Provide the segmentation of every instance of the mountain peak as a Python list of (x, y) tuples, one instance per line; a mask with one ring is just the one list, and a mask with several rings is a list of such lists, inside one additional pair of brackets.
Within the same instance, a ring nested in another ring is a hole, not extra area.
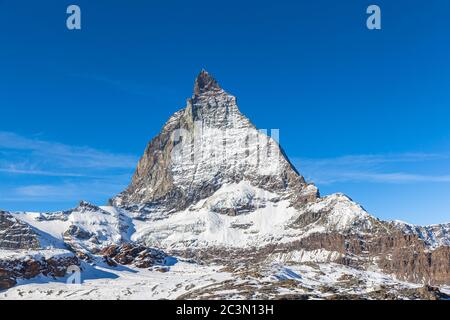
[[(248, 183), (259, 190), (269, 190), (290, 198), (295, 206), (315, 201), (319, 195), (316, 186), (306, 184), (304, 179), (291, 164), (277, 142), (256, 128), (239, 110), (235, 97), (226, 93), (209, 73), (203, 69), (196, 78), (193, 98), (188, 100), (184, 110), (173, 115), (163, 128), (159, 135), (151, 140), (139, 162), (130, 185), (126, 190), (110, 201), (115, 206), (127, 208), (142, 207), (166, 213), (175, 210), (183, 210), (211, 196), (223, 186), (243, 182)], [(250, 204), (246, 202), (247, 208), (242, 210), (250, 210)]]
[(197, 96), (203, 93), (210, 91), (219, 90), (221, 89), (218, 83), (206, 70), (202, 69), (195, 81), (194, 90), (194, 95)]

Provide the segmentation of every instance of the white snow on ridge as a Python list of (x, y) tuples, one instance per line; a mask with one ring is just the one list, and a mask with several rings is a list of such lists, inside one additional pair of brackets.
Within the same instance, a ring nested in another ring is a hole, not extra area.
[[(210, 197), (185, 210), (167, 215), (162, 219), (159, 215), (150, 216), (144, 221), (135, 218), (134, 213), (113, 207), (92, 207), (86, 206), (68, 212), (65, 216), (46, 214), (44, 220), (39, 213), (22, 213), (14, 214), (17, 218), (48, 234), (47, 244), (56, 239), (62, 242), (64, 233), (72, 226), (76, 226), (94, 236), (96, 241), (75, 239), (81, 248), (90, 250), (125, 241), (134, 241), (143, 242), (148, 246), (168, 249), (204, 248), (210, 246), (221, 246), (231, 248), (261, 247), (271, 243), (286, 243), (306, 236), (314, 232), (350, 230), (356, 225), (370, 228), (373, 220), (365, 210), (342, 194), (328, 196), (306, 206), (304, 210), (300, 211), (291, 206), (288, 200), (281, 200), (277, 194), (255, 187), (248, 181), (225, 184)], [(288, 227), (304, 213), (311, 212), (327, 212), (323, 221), (304, 230)], [(234, 212), (237, 207), (240, 212)], [(224, 214), (230, 210), (231, 214)]]
[(450, 246), (450, 223), (430, 225), (426, 226), (421, 226), (407, 223), (399, 220), (396, 220), (391, 222), (394, 226), (398, 228), (404, 232), (408, 234), (414, 234), (424, 241), (433, 249), (442, 246)]
[(359, 225), (359, 230), (370, 230), (373, 225), (374, 218), (368, 213), (358, 204), (354, 202), (348, 197), (341, 193), (336, 193), (322, 198), (315, 202), (308, 205), (305, 210), (307, 211), (320, 212), (322, 211), (327, 213), (325, 217), (326, 219), (321, 225), (317, 226), (313, 229), (309, 230), (309, 233), (314, 232), (339, 231), (346, 231), (351, 229), (357, 225)]
[[(291, 206), (289, 202), (284, 200), (279, 201), (277, 195), (253, 186), (248, 182), (244, 181), (238, 183), (224, 185), (209, 198), (201, 201), (190, 209), (174, 213), (165, 219), (151, 220), (145, 223), (137, 223), (137, 232), (133, 235), (132, 240), (143, 241), (146, 245), (167, 248), (178, 249), (213, 246), (221, 246), (231, 248), (238, 248), (261, 247), (271, 243), (283, 243), (299, 239), (312, 233), (330, 230), (342, 231), (350, 229), (357, 224), (363, 229), (370, 229), (372, 224), (370, 215), (361, 207), (342, 194), (333, 195), (320, 199), (306, 207), (304, 211), (299, 211)], [(326, 224), (319, 224), (307, 230), (300, 231), (288, 226), (305, 212), (311, 211), (318, 212), (326, 210)], [(219, 213), (221, 209), (234, 208), (252, 204), (255, 208), (249, 212), (231, 216)]]
[(32, 212), (21, 212), (17, 213), (12, 213), (13, 216), (22, 221), (58, 239), (63, 240), (63, 234), (67, 229), (70, 225), (71, 222), (58, 219), (52, 220), (41, 220), (38, 218), (42, 217), (42, 213)]
[(67, 237), (66, 232), (72, 227), (76, 227), (84, 233), (90, 235), (85, 239), (72, 238), (72, 244), (76, 244), (78, 249), (82, 248), (89, 251), (125, 241), (130, 241), (131, 234), (134, 230), (132, 220), (122, 210), (112, 207), (101, 207), (83, 208), (82, 206), (73, 210), (65, 212), (45, 213), (26, 212), (12, 213), (14, 217), (32, 226), (37, 234), (42, 248), (66, 248), (65, 242)]
[[(254, 187), (246, 182), (225, 185), (209, 198), (199, 203), (193, 208), (171, 214), (168, 218), (160, 220), (152, 220), (145, 223), (136, 223), (137, 232), (131, 240), (143, 240), (147, 245), (156, 247), (182, 249), (188, 247), (220, 246), (229, 247), (245, 247), (260, 246), (272, 241), (281, 241), (286, 232), (286, 224), (300, 214), (287, 201), (272, 202), (268, 201), (259, 203), (258, 195), (266, 195), (263, 200), (272, 199), (275, 195)], [(252, 202), (256, 206), (256, 210), (234, 216), (213, 212), (218, 208), (228, 208), (237, 205), (248, 204)]]
[[(76, 209), (62, 213), (49, 214), (31, 213), (15, 213), (13, 216), (29, 224), (37, 230), (43, 248), (65, 248), (63, 235), (71, 226), (75, 226), (92, 235), (90, 239), (72, 239), (72, 243), (78, 244), (78, 249), (91, 250), (122, 242), (133, 241), (142, 242), (148, 246), (167, 249), (205, 248), (211, 246), (231, 248), (256, 248), (275, 243), (286, 243), (300, 239), (313, 233), (334, 231), (343, 232), (370, 232), (378, 221), (371, 216), (359, 205), (343, 194), (335, 194), (319, 199), (300, 210), (293, 208), (288, 200), (280, 200), (280, 195), (253, 186), (249, 181), (225, 184), (211, 196), (185, 210), (162, 216), (156, 213), (148, 215), (144, 221), (135, 213), (109, 206), (97, 207), (86, 204)], [(407, 232), (418, 232), (424, 240), (437, 245), (450, 243), (448, 226), (419, 227), (395, 222)], [(301, 230), (291, 224), (304, 214), (313, 212), (320, 213), (320, 220)], [(435, 240), (436, 236), (440, 237), (440, 241)], [(312, 255), (309, 259), (315, 259)]]

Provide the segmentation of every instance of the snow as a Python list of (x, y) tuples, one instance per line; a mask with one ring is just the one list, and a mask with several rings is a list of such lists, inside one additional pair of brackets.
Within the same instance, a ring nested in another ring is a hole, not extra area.
[(32, 226), (41, 230), (58, 239), (62, 239), (62, 235), (66, 228), (71, 224), (65, 221), (55, 220), (38, 220), (42, 215), (41, 213), (33, 212), (21, 212), (19, 213), (12, 213), (13, 216), (22, 221)]
[[(201, 201), (194, 209), (199, 207), (199, 205), (202, 205), (202, 208), (211, 209), (239, 208), (247, 205), (249, 206), (253, 204), (256, 196), (257, 189), (252, 187), (248, 182), (244, 181), (237, 184), (226, 184), (221, 187), (216, 193), (204, 201)], [(269, 194), (267, 191), (265, 194)]]
[(345, 194), (337, 193), (325, 197), (307, 206), (306, 211), (320, 212), (323, 211), (328, 213), (326, 216), (326, 221), (319, 226), (319, 228), (309, 231), (319, 232), (335, 230), (336, 231), (345, 231), (355, 227), (359, 223), (363, 229), (369, 230), (373, 226), (372, 221), (374, 218), (369, 214), (358, 204), (354, 202), (348, 197)]
[(64, 212), (47, 213), (25, 212), (13, 213), (14, 217), (28, 224), (33, 227), (39, 236), (39, 240), (42, 248), (66, 248), (64, 241), (67, 241), (67, 235), (64, 235), (70, 226), (75, 226), (92, 235), (89, 239), (81, 239), (73, 238), (70, 240), (72, 245), (76, 246), (80, 250), (85, 250), (89, 251), (125, 241), (130, 241), (131, 235), (134, 231), (132, 219), (120, 209), (108, 206), (102, 207), (96, 207), (88, 204), (84, 204), (89, 207), (81, 206), (72, 210)]
[(100, 299), (104, 300), (131, 299), (137, 300), (158, 299), (175, 299), (186, 292), (215, 283), (223, 282), (232, 278), (230, 273), (219, 271), (220, 266), (203, 266), (181, 261), (164, 272), (153, 270), (129, 268), (127, 267), (111, 268), (103, 265), (94, 267), (83, 263), (81, 276), (82, 284), (66, 284), (66, 278), (54, 279), (45, 277), (29, 280), (21, 280), (18, 285), (8, 290), (0, 292), (0, 299), (17, 299), (22, 300), (32, 299), (71, 300), (85, 300)]
[[(238, 183), (225, 184), (210, 197), (201, 201), (189, 209), (173, 213), (163, 219), (150, 217), (146, 222), (135, 222), (136, 232), (131, 239), (135, 241), (144, 241), (146, 245), (167, 248), (178, 249), (217, 246), (237, 248), (261, 247), (271, 243), (283, 243), (304, 237), (315, 232), (357, 230), (365, 231), (370, 229), (374, 220), (364, 209), (342, 194), (337, 194), (326, 197), (306, 206), (304, 210), (298, 210), (292, 207), (288, 200), (279, 200), (278, 195), (253, 186), (249, 181), (242, 181)], [(288, 226), (306, 212), (317, 212), (326, 211), (325, 220), (302, 231)], [(253, 206), (255, 210), (232, 216), (220, 213), (220, 209), (237, 208), (241, 206)]]
[[(136, 232), (131, 239), (136, 241), (143, 240), (147, 245), (165, 248), (175, 248), (216, 246), (235, 247), (261, 246), (271, 241), (276, 241), (281, 239), (285, 233), (286, 224), (298, 215), (298, 211), (291, 207), (288, 201), (271, 202), (266, 200), (264, 206), (250, 212), (236, 216), (230, 216), (212, 211), (208, 208), (214, 208), (219, 205), (227, 207), (247, 199), (256, 199), (257, 195), (264, 194), (268, 196), (264, 199), (271, 199), (276, 196), (261, 189), (254, 187), (249, 183), (244, 181), (238, 184), (229, 184), (225, 185), (206, 201), (200, 203), (191, 210), (186, 210), (174, 213), (165, 219), (152, 220), (145, 223), (136, 223)], [(227, 195), (231, 195), (227, 200)]]
[[(304, 209), (298, 210), (291, 206), (288, 200), (281, 200), (279, 195), (254, 186), (248, 181), (244, 180), (238, 183), (225, 183), (211, 196), (185, 210), (165, 215), (151, 214), (144, 220), (140, 219), (138, 214), (110, 206), (79, 208), (66, 212), (63, 216), (46, 214), (47, 219), (42, 219), (42, 213), (17, 213), (13, 215), (37, 229), (44, 248), (64, 248), (63, 234), (73, 224), (94, 235), (97, 241), (72, 239), (73, 244), (84, 250), (98, 249), (113, 244), (130, 241), (142, 242), (149, 246), (164, 249), (178, 249), (215, 247), (238, 248), (262, 247), (269, 244), (295, 241), (316, 232), (343, 231), (350, 230), (363, 231), (370, 230), (375, 220), (364, 209), (343, 194), (336, 194), (325, 197), (307, 205)], [(337, 254), (321, 251), (314, 252), (298, 251), (278, 259), (292, 259), (299, 262), (310, 261), (329, 261)], [(303, 214), (311, 212), (327, 212), (323, 219), (304, 230), (288, 227)], [(221, 209), (244, 208), (235, 216), (228, 216)]]
[[(261, 276), (257, 278), (242, 278), (234, 274), (227, 272), (219, 265), (212, 265), (206, 266), (179, 260), (175, 265), (168, 267), (165, 272), (161, 272), (154, 268), (146, 269), (137, 269), (130, 267), (123, 267), (113, 268), (103, 265), (93, 266), (83, 263), (81, 277), (83, 283), (76, 285), (66, 283), (66, 278), (56, 279), (41, 276), (30, 280), (20, 280), (17, 286), (0, 293), (0, 299), (21, 299), (80, 300), (103, 299), (109, 300), (126, 299), (177, 299), (190, 292), (198, 299), (219, 295), (228, 299), (243, 299), (247, 297), (240, 291), (248, 291), (249, 285), (253, 290), (253, 299), (258, 298), (264, 292), (264, 288), (273, 286), (278, 289), (272, 293), (272, 298), (286, 294), (313, 294), (323, 298), (335, 293), (362, 294), (378, 290), (383, 286), (388, 286), (393, 290), (416, 288), (421, 286), (397, 280), (376, 270), (370, 271), (359, 270), (333, 263), (323, 263), (314, 267), (306, 264), (290, 263), (286, 264), (277, 262), (272, 263), (260, 270)], [(296, 286), (285, 287), (281, 284), (287, 280), (294, 281)], [(357, 281), (359, 285), (349, 285), (347, 281)], [(333, 290), (323, 290), (324, 286)]]
[(426, 243), (432, 250), (441, 246), (450, 246), (450, 223), (446, 223), (437, 225), (420, 226), (412, 224), (407, 223), (399, 220), (394, 220), (396, 221), (392, 221), (392, 224), (404, 232), (408, 234), (412, 234), (416, 235)]
[(328, 251), (324, 249), (319, 249), (317, 250), (308, 251), (304, 250), (295, 250), (284, 253), (277, 253), (270, 256), (269, 259), (282, 263), (290, 262), (291, 263), (317, 262), (315, 263), (334, 261), (339, 258), (341, 254), (337, 252)]
[[(287, 280), (293, 280), (299, 283), (302, 287), (307, 288), (309, 292), (324, 297), (331, 295), (333, 292), (323, 292), (319, 289), (324, 286), (333, 288), (336, 293), (359, 294), (368, 293), (380, 289), (381, 286), (389, 286), (396, 289), (419, 288), (421, 285), (400, 281), (391, 276), (387, 275), (376, 269), (369, 271), (360, 270), (334, 263), (324, 263), (318, 264), (314, 267), (307, 264), (290, 263), (286, 264), (278, 263), (274, 263), (268, 267), (267, 274), (267, 279), (280, 281)], [(359, 281), (359, 286), (346, 285), (345, 277)]]

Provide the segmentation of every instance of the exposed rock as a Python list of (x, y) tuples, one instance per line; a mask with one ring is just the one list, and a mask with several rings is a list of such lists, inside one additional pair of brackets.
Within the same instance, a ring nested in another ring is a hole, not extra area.
[(103, 256), (106, 263), (111, 266), (114, 266), (118, 264), (124, 265), (128, 265), (132, 264), (139, 268), (148, 268), (154, 265), (163, 264), (167, 255), (163, 252), (159, 250), (143, 246), (130, 243), (126, 243), (118, 246), (114, 245), (105, 248), (98, 253)]
[(93, 234), (86, 231), (80, 227), (75, 225), (71, 225), (68, 230), (64, 233), (64, 236), (70, 236), (83, 240), (87, 240), (94, 236), (93, 235)]
[(77, 265), (81, 265), (77, 257), (68, 255), (64, 256), (55, 256), (46, 258), (38, 254), (35, 256), (25, 256), (21, 258), (6, 259), (0, 260), (0, 289), (6, 289), (15, 285), (17, 279), (31, 279), (41, 275), (52, 277), (65, 277), (68, 266)]
[(17, 281), (13, 278), (8, 277), (0, 276), (0, 290), (3, 290), (8, 289), (16, 285)]
[(35, 249), (39, 248), (40, 244), (36, 234), (31, 228), (31, 227), (15, 218), (9, 213), (4, 211), (0, 211), (0, 249), (7, 249), (11, 250), (22, 249)]

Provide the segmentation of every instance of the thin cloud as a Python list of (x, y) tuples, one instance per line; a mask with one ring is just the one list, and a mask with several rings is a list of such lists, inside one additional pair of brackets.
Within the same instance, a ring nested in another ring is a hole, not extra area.
[(1, 168), (0, 166), (0, 172), (3, 173), (13, 174), (24, 175), (31, 175), (61, 177), (82, 177), (85, 175), (81, 174), (66, 172), (56, 172), (40, 170), (23, 169), (11, 168)]
[(75, 171), (120, 169), (132, 169), (136, 164), (137, 160), (134, 156), (104, 152), (88, 147), (72, 146), (59, 143), (24, 137), (10, 132), (0, 132), (0, 150), (5, 158), (0, 161), (0, 171), (9, 173), (60, 176), (68, 175), (72, 176), (84, 174), (78, 172), (62, 174), (61, 170), (55, 171), (57, 169), (64, 169), (62, 173), (71, 169)]
[(450, 153), (446, 154), (430, 153), (405, 153), (401, 154), (373, 154), (353, 155), (349, 155), (332, 158), (310, 159), (295, 159), (305, 165), (311, 166), (314, 165), (319, 167), (330, 165), (334, 166), (338, 165), (347, 166), (363, 166), (380, 164), (393, 163), (418, 162), (450, 159)]
[(81, 200), (99, 201), (103, 203), (108, 199), (124, 189), (128, 183), (138, 160), (135, 156), (100, 151), (90, 147), (72, 146), (56, 142), (46, 141), (39, 137), (26, 137), (13, 133), (0, 131), (0, 173), (2, 181), (0, 185), (0, 205), (6, 209), (11, 204), (23, 204), (25, 208), (27, 203), (56, 203), (75, 202)]
[(397, 169), (406, 163), (423, 163), (441, 161), (447, 161), (450, 157), (450, 153), (405, 153), (401, 154), (351, 155), (333, 158), (311, 159), (294, 159), (297, 168), (305, 175), (307, 179), (319, 184), (330, 184), (346, 182), (394, 183), (416, 183), (420, 182), (441, 183), (446, 183), (450, 182), (450, 175), (447, 171), (440, 175), (432, 174), (424, 174), (404, 172)]
[(326, 172), (314, 179), (314, 175), (310, 176), (310, 180), (318, 184), (330, 184), (342, 182), (364, 182), (387, 183), (405, 183), (428, 182), (440, 182), (445, 183), (450, 182), (450, 175), (435, 176), (433, 175), (424, 175), (405, 173), (401, 172), (385, 173), (352, 172)]
[(126, 184), (125, 182), (121, 183), (121, 181), (107, 181), (95, 180), (97, 181), (75, 182), (64, 182), (52, 184), (40, 184), (19, 186), (8, 190), (3, 190), (0, 194), (0, 201), (7, 202), (21, 202), (25, 203), (30, 202), (44, 202), (53, 203), (84, 200), (91, 199), (96, 199), (100, 198), (105, 200), (110, 198), (125, 188)]

